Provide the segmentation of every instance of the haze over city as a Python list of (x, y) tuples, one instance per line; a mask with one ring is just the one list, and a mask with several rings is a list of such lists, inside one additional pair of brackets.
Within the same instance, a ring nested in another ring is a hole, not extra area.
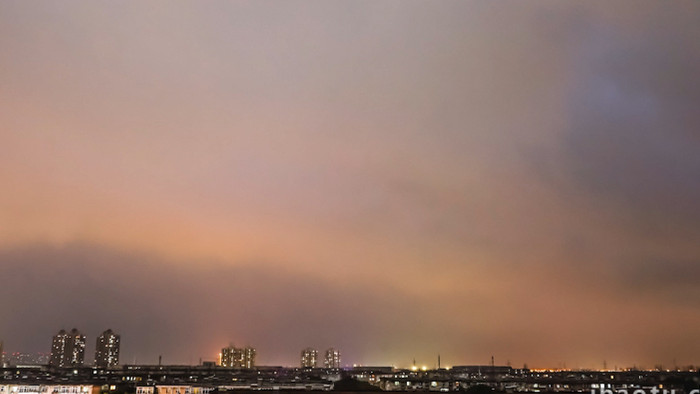
[(77, 327), (87, 336), (87, 354), (94, 352), (94, 339), (108, 327), (121, 335), (121, 362), (193, 364), (214, 359), (226, 345), (255, 346), (259, 365), (297, 365), (301, 348), (340, 348), (344, 364), (434, 366), (440, 353), (443, 365), (509, 363), (515, 366), (587, 368), (700, 364), (700, 126), (700, 1), (525, 1), (513, 2), (451, 1), (61, 2), (0, 1), (0, 337), (7, 352), (49, 352), (53, 334)]

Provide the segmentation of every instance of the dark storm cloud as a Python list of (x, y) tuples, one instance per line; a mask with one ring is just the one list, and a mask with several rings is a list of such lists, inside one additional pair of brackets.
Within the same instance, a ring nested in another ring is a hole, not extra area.
[[(219, 349), (232, 341), (239, 345), (250, 344), (258, 348), (260, 361), (264, 363), (294, 363), (297, 351), (306, 346), (346, 348), (346, 361), (364, 357), (358, 340), (372, 340), (371, 332), (378, 333), (405, 319), (401, 315), (404, 311), (398, 297), (371, 297), (366, 284), (350, 282), (329, 286), (310, 277), (299, 276), (291, 270), (268, 271), (249, 266), (232, 267), (204, 262), (190, 262), (185, 266), (144, 254), (119, 252), (89, 244), (74, 244), (58, 248), (41, 244), (0, 251), (0, 277), (5, 278), (0, 293), (0, 309), (5, 317), (0, 322), (0, 332), (9, 351), (49, 351), (51, 338), (59, 329), (77, 327), (88, 335), (88, 360), (94, 345), (94, 338), (105, 329), (111, 328), (123, 336), (123, 363), (154, 363), (158, 354), (162, 354), (167, 362), (197, 362), (199, 357), (214, 360)], [(421, 308), (417, 307), (413, 311), (421, 314)]]
[[(700, 47), (696, 46), (700, 31), (690, 16), (674, 17), (664, 8), (657, 11), (647, 24), (636, 18), (625, 19), (620, 25), (607, 25), (596, 22), (580, 30), (572, 67), (577, 70), (569, 84), (567, 121), (562, 133), (561, 148), (532, 159), (567, 200), (569, 211), (589, 211), (586, 215), (598, 224), (592, 227), (585, 220), (564, 230), (565, 255), (561, 260), (574, 263), (573, 270), (599, 284), (592, 287), (622, 297), (631, 293), (650, 302), (689, 306), (697, 293), (693, 285), (699, 278), (700, 228), (700, 119), (697, 109), (700, 104)], [(670, 23), (676, 23), (684, 29), (667, 29)]]
[(590, 32), (577, 57), (579, 70), (569, 101), (570, 114), (563, 142), (563, 168), (573, 182), (573, 190), (584, 195), (593, 216), (608, 216), (608, 233), (618, 241), (601, 250), (609, 255), (598, 262), (613, 272), (618, 272), (622, 283), (633, 282), (646, 292), (661, 292), (675, 294), (674, 299), (685, 298), (687, 287), (675, 288), (676, 284), (696, 277), (697, 257), (700, 251), (700, 117), (697, 110), (700, 100), (700, 49), (696, 44), (700, 30), (685, 17), (675, 22), (687, 24), (685, 29), (665, 29), (670, 17), (666, 12), (659, 12), (657, 24), (598, 29)]
[(689, 239), (700, 236), (700, 116), (697, 110), (700, 100), (700, 48), (696, 45), (700, 29), (684, 18), (676, 23), (686, 23), (685, 29), (666, 29), (669, 17), (661, 11), (658, 24), (628, 27), (632, 32), (610, 27), (589, 32), (588, 41), (577, 58), (579, 70), (569, 102), (569, 126), (565, 140), (565, 152), (573, 175), (593, 198), (611, 199), (620, 213), (628, 212), (639, 220), (635, 224)]

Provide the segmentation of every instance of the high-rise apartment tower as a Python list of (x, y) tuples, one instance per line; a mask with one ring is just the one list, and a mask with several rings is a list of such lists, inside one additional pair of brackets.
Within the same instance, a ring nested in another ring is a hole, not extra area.
[(254, 368), (255, 365), (256, 349), (249, 346), (242, 348), (238, 348), (232, 345), (222, 349), (221, 356), (221, 366), (235, 368)]
[(97, 338), (94, 363), (96, 367), (105, 368), (111, 368), (119, 365), (120, 341), (120, 336), (116, 334), (110, 329), (108, 329)]
[(68, 333), (64, 330), (60, 330), (58, 334), (53, 337), (52, 346), (49, 364), (54, 367), (73, 367), (82, 366), (84, 363), (85, 341), (85, 336), (74, 328)]
[(341, 369), (341, 356), (339, 350), (332, 348), (328, 348), (325, 354), (324, 365), (325, 368), (337, 369)]
[(311, 348), (306, 348), (301, 351), (301, 368), (316, 368), (317, 366), (318, 353), (315, 349)]

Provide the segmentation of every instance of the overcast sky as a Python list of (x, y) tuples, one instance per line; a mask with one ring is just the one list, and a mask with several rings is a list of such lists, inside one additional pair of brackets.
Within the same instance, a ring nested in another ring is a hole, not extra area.
[(296, 365), (302, 347), (340, 348), (344, 364), (436, 365), (439, 352), (444, 365), (490, 363), (552, 367), (646, 366), (700, 363), (700, 119), (700, 1), (537, 1), (509, 2), (463, 1), (98, 2), (2, 1), (0, 7), (0, 335), (6, 351), (49, 352), (51, 337), (60, 329), (78, 328), (88, 335), (88, 361), (97, 335), (109, 327), (122, 335), (122, 363), (190, 363), (213, 359), (229, 342), (257, 347), (259, 364)]

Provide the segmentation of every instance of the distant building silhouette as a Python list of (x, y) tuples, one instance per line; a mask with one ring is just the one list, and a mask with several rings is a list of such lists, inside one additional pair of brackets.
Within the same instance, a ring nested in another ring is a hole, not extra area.
[(326, 350), (325, 356), (324, 363), (325, 368), (340, 369), (341, 367), (341, 355), (339, 350), (332, 348)]
[(6, 354), (5, 357), (4, 362), (6, 366), (34, 366), (45, 365), (49, 363), (49, 359), (50, 353), (30, 353), (12, 352), (14, 353)]
[(119, 366), (120, 340), (120, 336), (116, 334), (109, 328), (98, 337), (96, 343), (95, 358), (94, 362), (95, 366), (102, 368), (109, 368)]
[(235, 368), (246, 368), (250, 369), (255, 367), (256, 349), (252, 347), (238, 348), (232, 345), (222, 349), (221, 356), (221, 366)]
[(84, 365), (85, 336), (76, 329), (74, 327), (69, 334), (64, 330), (60, 330), (58, 334), (53, 338), (51, 353), (49, 364), (55, 367), (74, 367)]
[(318, 353), (315, 349), (311, 348), (306, 348), (301, 351), (301, 368), (316, 368), (317, 366)]

